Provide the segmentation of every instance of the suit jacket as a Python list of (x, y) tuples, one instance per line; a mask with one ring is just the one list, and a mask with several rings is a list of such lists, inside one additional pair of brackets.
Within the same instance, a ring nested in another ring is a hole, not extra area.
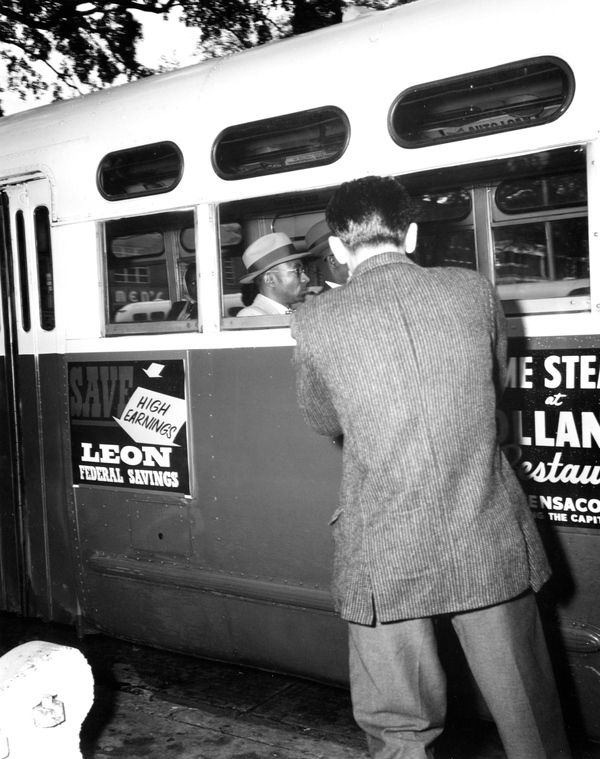
[[(166, 317), (166, 320), (193, 320), (198, 318), (198, 303), (186, 300), (174, 302)], [(186, 312), (191, 303), (189, 313)]]
[(457, 268), (421, 268), (399, 253), (383, 253), (360, 263), (347, 285), (330, 291), (302, 306), (292, 318), (299, 404), (303, 415), (317, 433), (344, 436), (340, 507), (332, 517), (335, 545), (333, 596), (342, 617), (357, 623), (383, 622), (473, 609), (506, 601), (531, 587), (537, 591), (549, 576), (549, 567), (525, 495), (496, 441), (495, 407), (506, 378), (506, 333), (503, 313), (492, 285), (477, 273)]

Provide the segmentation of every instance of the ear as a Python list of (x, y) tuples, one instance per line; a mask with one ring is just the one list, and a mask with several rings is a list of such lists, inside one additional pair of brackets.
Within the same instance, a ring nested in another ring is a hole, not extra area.
[(348, 264), (348, 260), (349, 252), (345, 245), (342, 242), (340, 238), (334, 236), (330, 236), (328, 241), (331, 250), (334, 255), (336, 260), (341, 264)]
[(417, 243), (418, 229), (417, 224), (413, 222), (410, 224), (406, 234), (405, 245), (405, 253), (412, 253), (415, 251)]

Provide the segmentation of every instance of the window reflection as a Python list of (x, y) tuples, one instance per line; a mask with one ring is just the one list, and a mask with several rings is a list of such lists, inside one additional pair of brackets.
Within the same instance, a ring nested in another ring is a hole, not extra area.
[(127, 198), (145, 196), (168, 192), (175, 188), (183, 176), (183, 157), (180, 150), (174, 143), (166, 142), (134, 147), (110, 153), (103, 158), (99, 166), (97, 180), (100, 194), (108, 200), (114, 201)]
[(19, 210), (16, 214), (16, 225), (17, 245), (21, 302), (22, 325), (24, 332), (29, 332), (31, 328), (30, 305), (26, 239), (24, 216), (23, 211)]
[(475, 242), (473, 229), (458, 230), (452, 231), (444, 228), (430, 230), (426, 229), (419, 235), (417, 247), (413, 258), (419, 265), (427, 267), (434, 266), (456, 266), (475, 270), (477, 267)]
[(329, 164), (339, 159), (345, 150), (349, 139), (349, 126), (345, 114), (337, 107), (330, 106), (275, 117), (228, 127), (217, 138), (213, 151), (213, 165), (217, 174), (224, 179), (233, 180), (290, 171)]
[(191, 210), (108, 221), (105, 225), (105, 261), (107, 277), (107, 333), (113, 334), (132, 330), (132, 324), (139, 331), (176, 331), (198, 327), (198, 311), (195, 264), (194, 217)]
[(40, 206), (34, 210), (34, 221), (36, 252), (38, 271), (40, 308), (40, 324), (43, 330), (52, 331), (55, 327), (54, 284), (49, 211), (46, 207)]
[(500, 210), (506, 214), (519, 213), (539, 210), (581, 206), (587, 204), (587, 194), (586, 177), (584, 171), (570, 174), (537, 178), (528, 178), (516, 181), (505, 181), (500, 184), (496, 193), (496, 201)]
[(489, 134), (535, 126), (555, 120), (568, 108), (574, 93), (574, 79), (571, 71), (564, 61), (553, 57), (543, 57), (521, 61), (436, 82), (421, 84), (407, 90), (398, 97), (390, 112), (390, 132), (393, 139), (404, 148), (418, 148), (433, 144), (474, 138)]
[(586, 294), (589, 290), (589, 260), (587, 226), (587, 219), (582, 217), (552, 221), (520, 224), (497, 227), (493, 231), (496, 279), (501, 295), (506, 299), (544, 298)]

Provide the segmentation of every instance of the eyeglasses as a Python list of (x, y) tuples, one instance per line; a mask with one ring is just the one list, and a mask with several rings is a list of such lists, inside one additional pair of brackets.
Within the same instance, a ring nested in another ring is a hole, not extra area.
[(280, 273), (295, 272), (297, 277), (300, 279), (302, 275), (306, 274), (306, 269), (303, 265), (299, 264), (294, 267), (287, 269), (283, 269), (274, 270), (275, 273)]

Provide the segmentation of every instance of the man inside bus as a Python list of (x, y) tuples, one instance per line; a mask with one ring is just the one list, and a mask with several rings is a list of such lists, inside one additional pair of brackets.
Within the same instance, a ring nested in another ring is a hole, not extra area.
[(184, 276), (186, 289), (188, 294), (188, 298), (184, 300), (174, 302), (166, 317), (167, 320), (196, 320), (198, 316), (197, 287), (196, 268), (196, 263), (191, 263), (187, 268)]
[(289, 313), (305, 300), (308, 292), (307, 287), (309, 280), (300, 259), (306, 256), (306, 252), (298, 253), (289, 237), (283, 233), (270, 233), (258, 239), (247, 248), (242, 258), (248, 274), (239, 281), (243, 284), (254, 281), (259, 291), (251, 305), (240, 310), (236, 316), (257, 316)]
[(495, 411), (506, 377), (506, 328), (502, 309), (492, 284), (475, 272), (459, 268), (422, 268), (407, 257), (417, 244), (412, 205), (406, 190), (393, 179), (372, 176), (342, 184), (328, 205), (326, 217), (333, 234), (329, 242), (337, 259), (349, 265), (349, 283), (309, 302), (292, 316), (299, 406), (307, 422), (319, 434), (344, 437), (340, 505), (331, 519), (335, 547), (333, 593), (336, 610), (349, 622), (350, 684), (355, 719), (365, 732), (373, 759), (422, 759), (433, 756), (433, 743), (443, 730), (446, 714), (446, 676), (438, 656), (434, 619), (443, 617), (452, 623), (472, 671), (497, 726), (508, 759), (567, 759), (570, 755), (551, 666), (534, 594), (547, 580), (551, 571), (523, 490), (497, 443)]
[(331, 251), (329, 244), (329, 237), (332, 235), (327, 222), (324, 218), (311, 227), (305, 235), (305, 241), (309, 256), (315, 258), (318, 264), (324, 283), (322, 292), (338, 287), (346, 282), (348, 278), (348, 266), (339, 262)]

